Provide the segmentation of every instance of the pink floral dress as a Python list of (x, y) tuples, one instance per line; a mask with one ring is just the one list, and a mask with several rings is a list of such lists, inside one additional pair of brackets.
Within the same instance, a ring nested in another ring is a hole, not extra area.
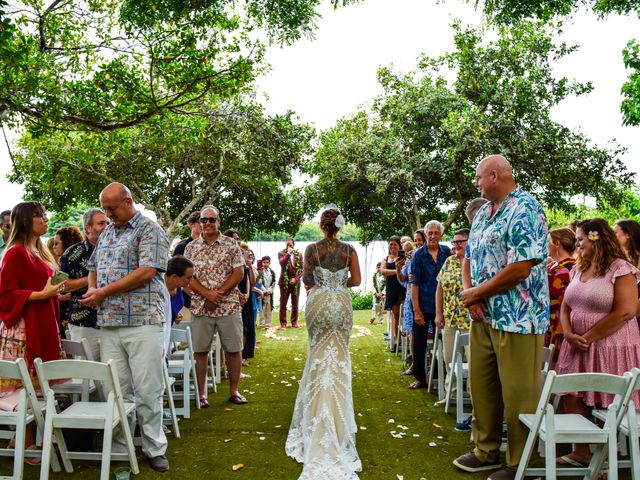
[[(557, 374), (597, 372), (622, 375), (634, 367), (640, 367), (640, 333), (637, 321), (633, 318), (612, 334), (593, 343), (586, 352), (577, 350), (568, 342), (563, 342), (556, 367)], [(618, 258), (612, 264), (604, 276), (592, 278), (584, 282), (581, 279), (581, 274), (576, 267), (571, 273), (572, 279), (565, 292), (564, 301), (571, 309), (570, 321), (573, 332), (580, 335), (585, 333), (612, 311), (614, 299), (614, 285), (617, 278), (631, 273), (636, 275), (636, 279), (640, 279), (640, 271), (630, 263)], [(575, 395), (581, 396), (587, 406), (601, 405), (604, 409), (613, 401), (613, 395), (590, 392), (579, 392)], [(633, 397), (637, 408), (640, 408), (640, 398), (637, 392)]]

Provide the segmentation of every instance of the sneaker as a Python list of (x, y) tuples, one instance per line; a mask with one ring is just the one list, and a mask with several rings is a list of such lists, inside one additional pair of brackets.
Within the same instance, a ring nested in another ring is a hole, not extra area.
[(169, 462), (165, 455), (160, 455), (148, 459), (149, 466), (154, 470), (160, 472), (165, 472), (169, 470)]
[(470, 415), (467, 419), (455, 426), (454, 430), (461, 432), (467, 432), (471, 431), (472, 427), (471, 426), (472, 418)]
[(493, 470), (501, 467), (499, 460), (483, 462), (479, 460), (473, 452), (468, 453), (460, 456), (453, 461), (453, 464), (460, 469), (470, 473), (474, 473), (487, 470)]

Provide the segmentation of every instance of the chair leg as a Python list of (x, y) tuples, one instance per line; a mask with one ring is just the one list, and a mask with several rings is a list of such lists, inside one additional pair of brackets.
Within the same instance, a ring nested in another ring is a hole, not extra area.
[(445, 384), (444, 377), (446, 376), (444, 367), (443, 348), (442, 340), (439, 338), (437, 349), (438, 358), (437, 362), (438, 380), (438, 395), (439, 399), (445, 398)]
[[(183, 391), (183, 406), (184, 418), (190, 418), (190, 405), (191, 383), (191, 373), (190, 366), (186, 365), (183, 374), (183, 385), (182, 383)], [(196, 404), (199, 404), (199, 400), (196, 394)]]
[(27, 429), (26, 420), (27, 407), (26, 404), (26, 394), (22, 392), (18, 406), (17, 413), (18, 422), (17, 420), (15, 435), (14, 460), (13, 474), (12, 478), (18, 480), (22, 480), (24, 467), (25, 445), (26, 427)]
[(523, 480), (533, 449), (537, 437), (537, 433), (533, 431), (530, 431), (526, 441), (522, 456), (516, 473), (515, 480)]
[[(192, 353), (192, 357), (191, 368), (191, 372), (193, 383), (195, 395), (195, 403), (196, 409), (201, 409), (200, 401), (200, 397), (201, 393), (199, 390), (196, 369), (196, 363)], [(205, 380), (205, 390), (206, 388), (206, 381)], [(190, 395), (190, 389), (189, 392)]]
[[(617, 480), (618, 476), (617, 453), (617, 430), (616, 426), (614, 422), (612, 422), (611, 429), (609, 434), (608, 451), (609, 463), (609, 467), (608, 480)], [(629, 402), (632, 404), (634, 402)], [(597, 475), (597, 472), (594, 473)]]
[(65, 442), (62, 429), (53, 427), (53, 435), (55, 436), (60, 452), (62, 462), (67, 473), (73, 473), (73, 466), (69, 458), (68, 449)]
[(216, 383), (221, 383), (221, 375), (223, 358), (223, 354), (221, 346), (221, 342), (218, 336), (216, 336), (215, 341), (216, 360), (215, 364), (216, 372), (215, 377), (216, 375)]
[[(43, 436), (42, 457), (41, 461), (40, 480), (48, 480), (49, 476), (50, 460), (51, 455), (53, 438), (52, 417), (51, 412), (55, 410), (49, 408), (49, 397), (47, 400), (47, 414), (45, 418), (45, 427)], [(62, 459), (66, 472), (67, 470), (67, 466), (63, 457)]]
[(456, 384), (457, 388), (456, 397), (456, 410), (457, 420), (459, 424), (465, 420), (464, 415), (464, 408), (463, 387), (464, 375), (463, 377), (462, 359), (459, 357), (459, 361), (456, 365), (457, 369), (456, 378)]
[[(110, 470), (113, 427), (113, 414), (115, 406), (113, 402), (113, 396), (110, 397), (107, 404), (107, 412), (105, 417), (105, 421), (103, 433), (102, 458), (101, 459), (101, 471), (100, 480), (109, 480)], [(123, 420), (127, 422), (127, 419)]]
[(445, 405), (445, 413), (449, 412), (450, 403), (452, 390), (453, 380), (455, 370), (453, 360), (450, 365), (450, 369), (449, 376), (447, 380), (447, 383), (445, 396), (446, 400)]
[(170, 415), (171, 415), (173, 431), (176, 438), (180, 438), (180, 434), (174, 401), (170, 386), (168, 371), (166, 364), (163, 364), (163, 375), (165, 387), (165, 391), (167, 398), (169, 406)]

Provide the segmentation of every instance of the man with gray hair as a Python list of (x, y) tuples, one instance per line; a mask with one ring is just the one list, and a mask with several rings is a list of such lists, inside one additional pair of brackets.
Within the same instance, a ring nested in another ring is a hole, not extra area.
[(99, 327), (97, 327), (97, 313), (96, 309), (85, 306), (79, 303), (87, 290), (89, 273), (87, 269), (87, 264), (92, 254), (100, 236), (109, 223), (104, 211), (98, 208), (91, 208), (83, 214), (83, 222), (86, 239), (69, 247), (60, 258), (60, 270), (69, 275), (69, 280), (65, 282), (65, 291), (71, 293), (69, 315), (69, 332), (72, 340), (80, 340), (84, 337), (88, 340), (94, 360), (100, 362), (100, 352)]
[(411, 298), (414, 310), (414, 323), (413, 327), (414, 353), (413, 373), (416, 380), (408, 387), (414, 389), (426, 387), (426, 375), (425, 360), (427, 348), (427, 338), (429, 327), (435, 328), (437, 277), (444, 262), (451, 254), (450, 248), (439, 243), (444, 231), (444, 226), (438, 221), (432, 220), (427, 223), (424, 230), (428, 241), (413, 254), (411, 265), (413, 280), (411, 287)]

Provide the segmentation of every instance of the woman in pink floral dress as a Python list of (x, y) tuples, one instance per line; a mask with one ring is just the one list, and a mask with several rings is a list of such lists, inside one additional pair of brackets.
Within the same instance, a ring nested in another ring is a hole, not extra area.
[[(640, 334), (635, 317), (637, 298), (637, 283), (640, 276), (638, 269), (626, 260), (626, 256), (613, 231), (604, 219), (594, 219), (581, 222), (576, 232), (578, 255), (576, 267), (571, 272), (572, 280), (566, 290), (560, 316), (565, 339), (562, 345), (556, 368), (558, 374), (589, 372), (598, 372), (620, 375), (634, 367), (640, 366)], [(580, 413), (588, 417), (593, 407), (607, 408), (613, 399), (612, 395), (593, 392), (579, 392), (563, 396), (562, 401), (565, 413)], [(559, 464), (589, 463), (591, 455), (587, 444), (581, 444), (571, 453), (558, 459)], [(637, 408), (640, 408), (640, 399), (637, 394), (633, 398)]]

